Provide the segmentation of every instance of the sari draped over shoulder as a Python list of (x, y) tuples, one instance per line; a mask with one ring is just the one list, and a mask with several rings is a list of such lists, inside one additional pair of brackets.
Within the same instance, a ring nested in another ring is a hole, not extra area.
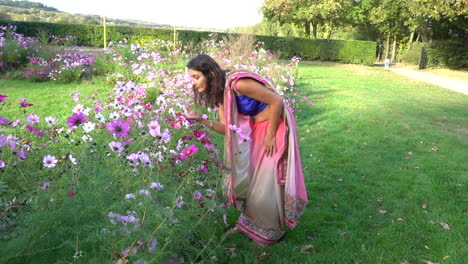
[(286, 225), (292, 229), (297, 225), (308, 201), (302, 168), (297, 137), (295, 118), (290, 107), (283, 101), (283, 113), (276, 132), (276, 153), (271, 157), (265, 155), (263, 140), (269, 124), (269, 120), (256, 123), (250, 116), (239, 113), (236, 105), (237, 81), (242, 78), (252, 78), (263, 84), (268, 88), (276, 92), (270, 82), (254, 73), (239, 71), (229, 75), (227, 79), (224, 98), (225, 120), (225, 139), (224, 158), (227, 168), (224, 178), (225, 194), (233, 206), (241, 211), (236, 227), (250, 238), (261, 244), (271, 244), (279, 241), (284, 234)]

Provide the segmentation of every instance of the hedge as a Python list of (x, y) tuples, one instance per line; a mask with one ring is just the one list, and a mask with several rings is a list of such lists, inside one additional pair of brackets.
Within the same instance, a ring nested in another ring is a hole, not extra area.
[(413, 43), (410, 49), (405, 50), (400, 58), (401, 61), (412, 64), (420, 65), (420, 68), (432, 67), (436, 68), (440, 67), (443, 68), (464, 69), (468, 69), (468, 50), (463, 41), (449, 40), (445, 40), (441, 41), (434, 41), (430, 43)]
[[(367, 41), (331, 40), (321, 39), (291, 38), (256, 35), (257, 41), (264, 41), (266, 48), (278, 54), (282, 59), (289, 59), (295, 56), (300, 57), (305, 60), (313, 60), (334, 61), (348, 63), (373, 65), (376, 55), (377, 42)], [(40, 22), (9, 21), (11, 22), (0, 22), (0, 26), (8, 24), (17, 26), (17, 32), (29, 36), (35, 36), (40, 31), (45, 31), (51, 35), (65, 36), (70, 35), (77, 37), (77, 45), (84, 46), (92, 46), (103, 47), (103, 41), (102, 26), (98, 25), (74, 24), (63, 24)], [(152, 38), (154, 39), (173, 40), (173, 29), (163, 28), (117, 26), (107, 26), (107, 41), (119, 41), (126, 37), (132, 41), (144, 41)], [(214, 32), (183, 30), (177, 30), (178, 39), (181, 43), (186, 44), (191, 43), (196, 44), (208, 38)], [(226, 33), (215, 33), (219, 36), (226, 36)]]

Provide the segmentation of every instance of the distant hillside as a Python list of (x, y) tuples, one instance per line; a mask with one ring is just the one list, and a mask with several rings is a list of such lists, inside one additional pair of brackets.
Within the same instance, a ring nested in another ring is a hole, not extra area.
[[(15, 21), (34, 21), (56, 23), (83, 24), (102, 24), (102, 18), (96, 15), (76, 14), (72, 14), (60, 11), (55, 8), (46, 6), (42, 3), (27, 1), (0, 0), (0, 20)], [(161, 24), (157, 24), (150, 22), (135, 20), (126, 20), (110, 18), (106, 18), (106, 22), (110, 24), (130, 26), (161, 27), (171, 28), (173, 26)]]

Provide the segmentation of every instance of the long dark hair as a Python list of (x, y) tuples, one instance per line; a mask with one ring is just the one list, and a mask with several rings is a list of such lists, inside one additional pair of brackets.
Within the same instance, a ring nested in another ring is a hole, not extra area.
[(209, 56), (205, 54), (201, 54), (188, 61), (187, 68), (201, 72), (207, 80), (207, 86), (205, 91), (201, 93), (193, 86), (193, 90), (195, 97), (195, 102), (199, 104), (203, 101), (205, 101), (209, 107), (213, 108), (218, 106), (223, 103), (224, 92), (224, 88), (226, 80), (226, 74), (215, 60)]

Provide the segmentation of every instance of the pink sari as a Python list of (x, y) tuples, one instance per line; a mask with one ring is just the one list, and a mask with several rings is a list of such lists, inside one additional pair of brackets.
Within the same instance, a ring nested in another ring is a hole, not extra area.
[[(269, 121), (255, 123), (249, 116), (238, 113), (236, 99), (237, 81), (241, 78), (250, 78), (255, 79), (274, 91), (273, 86), (266, 80), (255, 74), (247, 72), (235, 72), (227, 78), (224, 101), (226, 130), (224, 158), (228, 171), (224, 176), (224, 185), (227, 197), (234, 206), (241, 211), (236, 227), (250, 238), (262, 244), (271, 244), (279, 241), (284, 234), (286, 225), (293, 228), (297, 225), (308, 201), (302, 169), (296, 130), (295, 118), (289, 106), (284, 102), (284, 111), (276, 132), (276, 153), (271, 157), (266, 157), (263, 145), (263, 140), (268, 127)], [(231, 129), (230, 125), (240, 129), (240, 134)], [(251, 141), (246, 141), (245, 136), (250, 137)]]

